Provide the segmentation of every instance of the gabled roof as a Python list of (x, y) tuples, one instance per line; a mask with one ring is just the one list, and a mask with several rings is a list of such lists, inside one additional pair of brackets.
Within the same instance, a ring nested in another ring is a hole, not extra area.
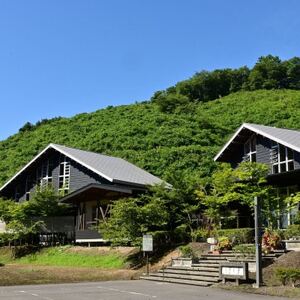
[(161, 184), (163, 181), (159, 178), (140, 168), (130, 163), (123, 159), (91, 152), (68, 147), (56, 144), (50, 144), (34, 158), (13, 177), (0, 188), (0, 192), (19, 175), (24, 171), (32, 164), (43, 154), (50, 149), (53, 149), (61, 153), (97, 174), (111, 182), (144, 186), (150, 185)]
[(300, 131), (296, 130), (286, 129), (267, 126), (255, 124), (247, 123), (243, 123), (234, 134), (231, 138), (219, 152), (214, 158), (215, 161), (218, 161), (224, 153), (229, 148), (231, 144), (235, 143), (242, 131), (248, 130), (263, 136), (283, 145), (292, 149), (300, 153)]

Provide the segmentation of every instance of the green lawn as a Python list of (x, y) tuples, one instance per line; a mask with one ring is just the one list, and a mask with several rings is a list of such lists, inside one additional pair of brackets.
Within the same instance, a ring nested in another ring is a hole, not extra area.
[(123, 257), (116, 253), (95, 254), (95, 253), (87, 254), (89, 253), (76, 253), (69, 251), (70, 247), (57, 247), (53, 248), (46, 248), (37, 253), (28, 255), (14, 261), (15, 263), (22, 264), (40, 265), (49, 266), (88, 267), (92, 268), (115, 269), (119, 269), (125, 267), (125, 261)]
[(82, 267), (96, 268), (111, 269), (121, 269), (126, 267), (126, 258), (113, 250), (108, 252), (102, 253), (98, 253), (94, 251), (79, 251), (81, 252), (72, 251), (74, 248), (70, 246), (66, 246), (64, 247), (59, 247), (45, 248), (38, 252), (24, 256), (24, 257), (13, 260), (11, 257), (11, 253), (10, 249), (6, 247), (0, 248), (0, 264), (19, 264), (47, 266)]

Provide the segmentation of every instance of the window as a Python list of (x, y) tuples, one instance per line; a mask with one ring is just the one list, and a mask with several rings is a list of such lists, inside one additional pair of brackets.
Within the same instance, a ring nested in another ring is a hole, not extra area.
[(26, 179), (25, 192), (25, 199), (26, 201), (30, 200), (30, 192), (33, 188), (35, 184), (35, 181), (33, 179), (31, 174), (29, 174)]
[(243, 161), (257, 162), (256, 161), (256, 136), (254, 135), (245, 143), (244, 148), (244, 154)]
[(59, 168), (59, 190), (64, 192), (65, 193), (69, 190), (70, 182), (70, 162), (68, 158), (64, 156), (64, 157), (61, 158), (61, 160)]
[(53, 161), (50, 159), (43, 163), (41, 167), (38, 171), (38, 175), (40, 175), (38, 179), (39, 183), (40, 181), (40, 186), (42, 189), (47, 187), (52, 184), (52, 173), (54, 166)]
[(274, 174), (281, 173), (294, 170), (294, 155), (293, 150), (290, 149), (280, 144), (276, 143), (273, 142), (271, 150), (271, 154), (272, 172)]
[(274, 214), (277, 218), (277, 227), (280, 228), (286, 228), (290, 225), (293, 224), (296, 217), (298, 213), (299, 209), (298, 207), (292, 208), (290, 208), (290, 204), (287, 204), (285, 200), (287, 197), (292, 195), (298, 192), (298, 187), (296, 186), (287, 186), (289, 187), (285, 187), (277, 188), (278, 204), (278, 205), (274, 210)]

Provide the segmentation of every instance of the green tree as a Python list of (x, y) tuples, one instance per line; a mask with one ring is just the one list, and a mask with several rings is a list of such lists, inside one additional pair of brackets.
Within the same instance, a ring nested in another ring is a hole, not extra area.
[(109, 240), (116, 245), (125, 244), (140, 245), (142, 236), (144, 233), (155, 231), (162, 228), (166, 225), (168, 218), (168, 214), (163, 202), (159, 199), (152, 198), (147, 195), (144, 195), (138, 198), (126, 198), (115, 202), (111, 210), (109, 219), (100, 225), (100, 230), (105, 239)]
[(285, 84), (287, 88), (291, 89), (295, 89), (299, 90), (300, 88), (300, 59), (299, 57), (295, 57), (291, 59), (283, 62), (283, 64), (286, 69), (286, 76), (285, 80), (286, 84)]
[(264, 56), (259, 58), (258, 61), (253, 68), (250, 73), (248, 83), (248, 87), (250, 90), (265, 89), (278, 89), (286, 87), (285, 81), (286, 75), (286, 69), (284, 65), (278, 56), (267, 55), (269, 56)]
[[(264, 164), (244, 162), (234, 169), (228, 164), (221, 164), (218, 170), (213, 173), (212, 180), (200, 187), (196, 192), (196, 194), (200, 202), (204, 207), (204, 213), (208, 219), (211, 227), (217, 227), (220, 225), (222, 216), (228, 213), (228, 208), (229, 204), (235, 202), (252, 207), (254, 203), (253, 199), (256, 196), (266, 200), (273, 200), (272, 187), (267, 184), (266, 179), (268, 171), (268, 167)], [(270, 207), (265, 206), (266, 210)]]
[(18, 203), (12, 200), (0, 199), (0, 220), (6, 223), (6, 232), (4, 235), (5, 239), (10, 243), (14, 242), (18, 240), (24, 239), (30, 235), (38, 232), (44, 224), (42, 220), (45, 217), (62, 215), (66, 213), (67, 207), (66, 205), (59, 202), (59, 194), (57, 194), (51, 186), (47, 188), (39, 189), (32, 196), (31, 200)]

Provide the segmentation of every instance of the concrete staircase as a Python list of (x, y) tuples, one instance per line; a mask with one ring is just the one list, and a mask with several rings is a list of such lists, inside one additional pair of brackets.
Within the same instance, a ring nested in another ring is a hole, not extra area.
[(179, 259), (172, 260), (172, 265), (167, 267), (160, 270), (156, 273), (151, 273), (147, 276), (142, 276), (141, 279), (156, 281), (175, 283), (192, 285), (203, 286), (209, 286), (216, 283), (220, 281), (219, 278), (219, 266), (221, 261), (226, 261), (226, 258), (216, 257), (210, 257), (205, 255), (201, 257), (197, 263), (192, 263), (190, 266), (186, 265), (181, 265), (178, 263)]
[[(142, 276), (141, 279), (155, 281), (175, 283), (200, 286), (210, 286), (221, 281), (219, 278), (219, 270), (221, 262), (248, 262), (249, 266), (249, 271), (253, 272), (252, 268), (255, 266), (255, 259), (254, 255), (248, 255), (247, 258), (245, 256), (234, 253), (231, 251), (223, 251), (222, 254), (214, 255), (216, 254), (207, 254), (200, 257), (197, 262), (192, 262), (192, 259), (184, 258), (172, 259), (171, 265), (164, 268), (155, 273), (151, 273), (147, 275)], [(266, 261), (270, 260), (272, 261), (282, 255), (285, 251), (278, 251), (271, 254), (263, 255), (263, 260)]]

